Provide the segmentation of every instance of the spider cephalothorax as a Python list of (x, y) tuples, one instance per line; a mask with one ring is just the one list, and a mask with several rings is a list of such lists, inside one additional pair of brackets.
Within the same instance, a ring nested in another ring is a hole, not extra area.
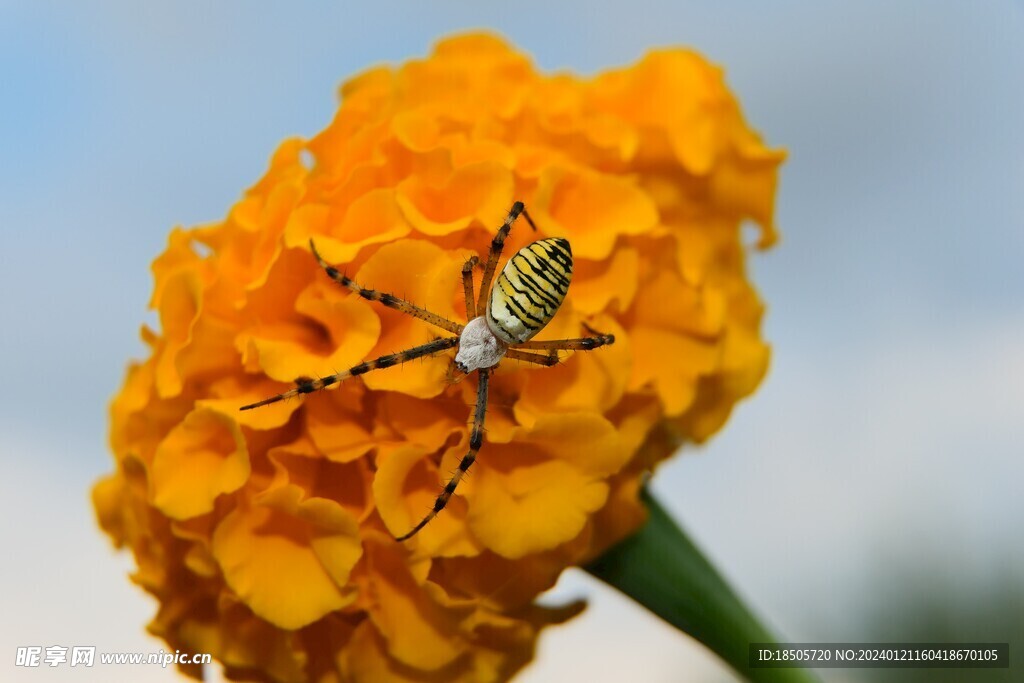
[(492, 241), (478, 296), (474, 296), (472, 270), (479, 260), (474, 256), (463, 265), (462, 274), (468, 323), (464, 326), (391, 295), (362, 287), (323, 260), (311, 239), (310, 247), (318, 262), (330, 278), (366, 299), (382, 303), (456, 335), (437, 339), (422, 345), (362, 363), (342, 372), (317, 379), (300, 378), (293, 389), (245, 406), (241, 410), (252, 409), (298, 395), (312, 393), (348, 378), (417, 358), (431, 356), (458, 346), (454, 364), (463, 373), (478, 372), (477, 399), (469, 447), (458, 468), (437, 498), (433, 508), (412, 530), (397, 539), (403, 541), (413, 536), (442, 511), (482, 446), (489, 377), (504, 357), (549, 366), (558, 364), (558, 350), (591, 350), (614, 342), (614, 336), (601, 334), (587, 328), (594, 336), (550, 341), (530, 341), (554, 316), (566, 296), (572, 275), (573, 263), (569, 242), (561, 238), (542, 239), (525, 246), (506, 263), (492, 289), (491, 285), (504, 242), (513, 224), (520, 214), (537, 230), (522, 202), (516, 202)]

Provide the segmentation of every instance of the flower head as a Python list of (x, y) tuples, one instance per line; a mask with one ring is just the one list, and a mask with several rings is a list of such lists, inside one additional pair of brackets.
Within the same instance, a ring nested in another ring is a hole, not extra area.
[[(773, 196), (781, 153), (767, 149), (745, 123), (718, 70), (688, 50), (653, 51), (635, 65), (587, 79), (538, 73), (526, 57), (493, 36), (472, 34), (445, 40), (424, 60), (370, 70), (344, 84), (338, 115), (319, 136), (283, 142), (265, 174), (219, 223), (172, 232), (167, 249), (153, 264), (160, 330), (142, 329), (151, 355), (131, 367), (111, 410), (116, 471), (95, 485), (94, 501), (102, 528), (136, 555), (135, 580), (161, 602), (150, 629), (178, 649), (212, 653), (233, 676), (270, 680), (503, 680), (529, 660), (539, 628), (571, 617), (580, 606), (549, 610), (533, 603), (565, 567), (588, 560), (633, 530), (644, 518), (636, 496), (641, 477), (685, 440), (703, 441), (722, 425), (734, 404), (757, 386), (767, 367), (768, 349), (759, 334), (762, 305), (746, 278), (739, 223), (751, 218), (761, 226), (761, 246), (773, 243)], [(505, 361), (492, 377), (485, 448), (445, 512), (406, 545), (393, 540), (421, 518), (467, 448), (473, 382), (452, 383), (448, 357), (433, 358), (347, 380), (336, 389), (242, 413), (238, 407), (280, 391), (298, 377), (330, 374), (364, 360), (430, 341), (432, 328), (351, 294), (326, 279), (308, 250), (310, 237), (326, 259), (364, 285), (391, 292), (462, 323), (460, 268), (469, 255), (482, 252), (514, 200), (526, 202), (540, 234), (518, 225), (506, 243), (506, 255), (539, 237), (567, 237), (575, 259), (575, 276), (564, 306), (537, 339), (579, 337), (583, 323), (616, 335), (615, 345), (545, 368)]]

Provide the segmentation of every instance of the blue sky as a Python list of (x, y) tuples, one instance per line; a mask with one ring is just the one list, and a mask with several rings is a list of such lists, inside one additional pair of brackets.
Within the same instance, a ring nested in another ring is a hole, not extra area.
[[(0, 397), (0, 496), (10, 523), (0, 533), (19, 561), (4, 564), (0, 610), (26, 616), (0, 628), (0, 657), (12, 657), (16, 645), (93, 639), (113, 650), (158, 650), (140, 631), (155, 606), (124, 580), (128, 559), (114, 556), (94, 528), (87, 497), (88, 484), (112, 465), (105, 446), (107, 402), (119, 385), (126, 359), (143, 353), (137, 335), (151, 287), (148, 263), (164, 247), (170, 227), (217, 220), (261, 172), (277, 142), (290, 135), (312, 135), (331, 120), (339, 82), (369, 65), (423, 55), (436, 38), (459, 29), (489, 26), (531, 53), (540, 67), (588, 73), (633, 61), (654, 45), (690, 45), (723, 66), (748, 118), (771, 144), (789, 149), (777, 202), (782, 244), (751, 259), (751, 274), (769, 305), (765, 331), (774, 346), (773, 368), (762, 390), (739, 408), (723, 434), (658, 471), (654, 489), (762, 614), (793, 639), (827, 640), (839, 630), (821, 613), (855, 609), (877, 567), (887, 562), (983, 574), (1000, 562), (1022, 568), (1024, 414), (1024, 22), (1021, 3), (858, 2), (684, 3), (643, 0), (597, 9), (586, 3), (308, 3), (299, 10), (258, 2), (37, 2), (0, 0), (0, 293), (3, 393)], [(556, 595), (591, 595), (591, 613), (543, 639), (540, 658), (522, 680), (557, 681), (566, 672), (619, 681), (642, 656), (655, 680), (673, 680), (681, 668), (702, 680), (727, 676), (695, 646), (581, 575), (567, 575)], [(150, 680), (174, 680), (172, 672), (141, 671)], [(593, 648), (599, 638), (617, 647)]]

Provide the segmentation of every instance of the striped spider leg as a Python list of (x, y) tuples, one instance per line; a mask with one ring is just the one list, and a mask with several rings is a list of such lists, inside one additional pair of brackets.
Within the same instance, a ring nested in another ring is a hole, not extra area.
[(298, 395), (312, 393), (350, 377), (393, 366), (411, 359), (432, 356), (457, 346), (454, 364), (458, 371), (467, 374), (477, 371), (478, 379), (477, 396), (468, 450), (426, 516), (408, 532), (395, 540), (404, 542), (420, 531), (444, 509), (465, 474), (473, 464), (482, 446), (490, 376), (504, 357), (551, 367), (559, 362), (558, 350), (592, 350), (615, 342), (613, 335), (598, 333), (585, 325), (590, 337), (549, 341), (531, 341), (551, 320), (564, 300), (572, 277), (573, 263), (569, 242), (562, 238), (549, 238), (536, 241), (520, 249), (505, 265), (498, 277), (494, 279), (506, 237), (521, 214), (536, 232), (536, 226), (522, 203), (516, 201), (493, 239), (478, 293), (474, 292), (472, 272), (480, 260), (474, 255), (462, 267), (462, 279), (468, 323), (463, 326), (389, 294), (362, 287), (325, 262), (310, 240), (311, 250), (320, 265), (331, 279), (366, 299), (379, 302), (456, 335), (437, 339), (429, 343), (362, 363), (342, 372), (318, 379), (298, 379), (296, 388), (240, 408), (248, 410)]

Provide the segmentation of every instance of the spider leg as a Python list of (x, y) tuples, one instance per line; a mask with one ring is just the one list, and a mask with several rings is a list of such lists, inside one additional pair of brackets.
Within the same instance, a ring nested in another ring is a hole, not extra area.
[(492, 369), (478, 369), (478, 388), (473, 427), (471, 432), (469, 449), (466, 455), (461, 460), (457, 470), (437, 498), (432, 510), (409, 532), (395, 539), (400, 542), (407, 540), (417, 533), (440, 513), (444, 509), (462, 478), (474, 462), (483, 442), (483, 429), (487, 403), (489, 375)]
[(475, 306), (472, 270), (479, 261), (478, 257), (474, 255), (467, 260), (463, 266), (462, 271), (462, 278), (464, 289), (467, 321), (475, 318)]
[(510, 348), (505, 353), (506, 358), (523, 361), (546, 366), (553, 366), (559, 363), (559, 359), (555, 350), (551, 350), (548, 354), (539, 354), (522, 351)]
[(372, 360), (361, 363), (347, 370), (318, 379), (300, 378), (296, 380), (296, 387), (285, 392), (266, 398), (255, 403), (243, 406), (239, 410), (248, 410), (277, 402), (298, 395), (312, 393), (350, 377), (364, 374), (373, 370), (390, 367), (413, 359), (430, 356), (457, 346), (459, 339), (455, 337), (447, 337), (434, 340), (425, 344), (396, 353), (382, 356)]
[(342, 286), (354, 292), (365, 299), (372, 301), (377, 301), (386, 306), (395, 309), (457, 335), (461, 333), (463, 326), (388, 293), (362, 287), (325, 261), (316, 249), (314, 242), (310, 238), (310, 246), (314, 256), (330, 278)]
[(521, 201), (517, 201), (513, 205), (504, 222), (493, 239), (481, 283), (480, 294), (477, 304), (476, 316), (482, 316), (486, 313), (487, 298), (499, 258), (501, 254), (505, 240), (513, 224), (520, 214), (524, 216), (533, 230), (537, 230), (536, 226), (526, 210), (524, 205)]
[(614, 343), (615, 337), (611, 334), (597, 334), (596, 336), (572, 339), (541, 341), (530, 341), (514, 344), (515, 349), (548, 350), (590, 350)]

